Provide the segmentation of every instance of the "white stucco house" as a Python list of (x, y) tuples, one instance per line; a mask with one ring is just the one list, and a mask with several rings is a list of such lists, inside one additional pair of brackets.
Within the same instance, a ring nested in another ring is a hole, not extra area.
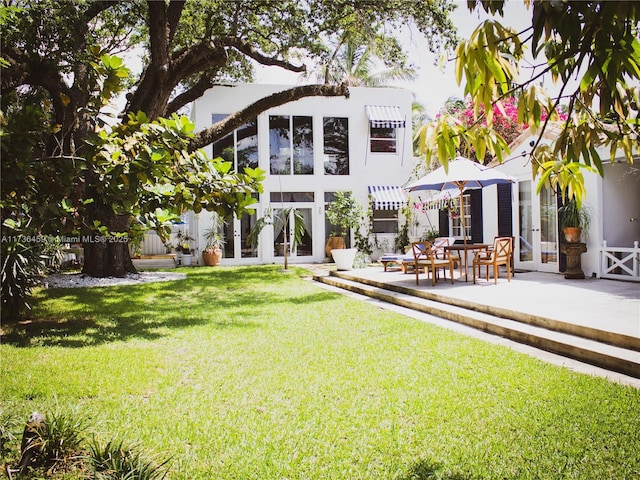
[[(256, 200), (256, 214), (239, 218), (228, 218), (224, 227), (225, 245), (222, 264), (233, 265), (277, 262), (283, 255), (283, 232), (272, 227), (263, 229), (257, 248), (252, 248), (246, 237), (257, 220), (269, 212), (294, 207), (304, 216), (305, 230), (302, 242), (290, 255), (289, 261), (293, 263), (321, 262), (325, 260), (325, 243), (332, 230), (325, 217), (325, 207), (337, 191), (353, 191), (365, 207), (373, 199), (373, 225), (382, 249), (392, 247), (398, 228), (398, 214), (406, 198), (402, 187), (409, 179), (414, 163), (412, 152), (411, 107), (414, 94), (404, 89), (351, 87), (349, 97), (309, 97), (268, 110), (223, 139), (204, 148), (211, 157), (221, 156), (234, 163), (234, 169), (241, 170), (244, 166), (261, 167), (267, 174), (263, 192)], [(193, 104), (191, 117), (199, 131), (262, 98), (291, 87), (275, 85), (246, 84), (231, 87), (219, 86), (209, 90)], [(176, 226), (194, 237), (195, 259), (201, 263), (201, 252), (205, 245), (204, 231), (211, 225), (211, 216), (207, 211), (197, 215), (191, 212), (183, 216), (184, 224)], [(149, 255), (164, 253), (164, 246), (149, 233), (143, 244), (142, 254)]]
[[(559, 226), (558, 209), (562, 202), (561, 195), (546, 188), (536, 194), (538, 178), (533, 178), (529, 154), (538, 137), (526, 130), (511, 144), (511, 155), (501, 164), (490, 165), (517, 180), (513, 185), (495, 185), (479, 190), (465, 190), (467, 240), (476, 243), (491, 243), (495, 236), (512, 236), (514, 240), (514, 267), (519, 270), (564, 273), (567, 267), (566, 257), (562, 250), (562, 235)], [(603, 177), (595, 173), (584, 172), (586, 195), (584, 203), (591, 217), (589, 230), (581, 237), (587, 248), (580, 258), (584, 275), (640, 282), (640, 247), (640, 170), (636, 164), (630, 165), (620, 156), (611, 164), (608, 151), (602, 148), (599, 152), (605, 164)], [(420, 218), (421, 228), (435, 228), (443, 236), (452, 235), (462, 240), (460, 220), (449, 218), (446, 210), (437, 208), (443, 203), (440, 195), (440, 205), (436, 201)], [(549, 127), (540, 141), (548, 144), (558, 133), (557, 127)], [(422, 199), (412, 195), (412, 201), (428, 200), (431, 196), (422, 194)]]

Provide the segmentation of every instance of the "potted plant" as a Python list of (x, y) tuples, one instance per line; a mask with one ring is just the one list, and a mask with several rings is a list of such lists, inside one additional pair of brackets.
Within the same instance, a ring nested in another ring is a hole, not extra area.
[[(363, 207), (351, 191), (347, 192), (338, 191), (336, 192), (334, 201), (329, 204), (326, 211), (326, 215), (329, 222), (338, 228), (338, 236), (344, 240), (344, 235), (351, 229), (358, 228), (362, 222), (364, 213)], [(353, 263), (357, 252), (356, 248), (332, 248), (329, 252), (333, 258), (339, 270), (349, 270), (353, 267)]]
[(205, 235), (206, 245), (202, 253), (203, 259), (203, 263), (208, 266), (216, 266), (220, 264), (223, 254), (223, 247), (225, 243), (223, 234), (221, 230), (223, 223), (217, 213), (213, 213), (213, 223), (211, 227), (205, 231)]
[(191, 247), (191, 241), (195, 240), (188, 233), (184, 233), (180, 230), (177, 235), (178, 243), (176, 247), (178, 265), (179, 264), (186, 266), (192, 265), (192, 258), (193, 250)]
[(582, 230), (588, 230), (590, 223), (590, 215), (587, 209), (581, 205), (580, 206), (574, 197), (558, 209), (560, 227), (562, 228), (565, 239), (567, 243), (579, 243), (581, 238)]

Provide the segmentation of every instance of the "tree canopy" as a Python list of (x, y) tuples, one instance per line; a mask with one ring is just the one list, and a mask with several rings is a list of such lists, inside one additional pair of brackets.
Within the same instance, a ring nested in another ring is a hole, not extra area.
[[(507, 141), (497, 132), (495, 111), (505, 112), (504, 99), (517, 97), (517, 123), (526, 123), (540, 140), (545, 129), (553, 122), (560, 122), (561, 134), (549, 145), (535, 144), (530, 155), (533, 175), (539, 175), (539, 190), (545, 184), (550, 184), (580, 202), (584, 195), (582, 170), (587, 169), (604, 175), (603, 160), (597, 150), (602, 146), (608, 148), (611, 160), (621, 155), (631, 164), (640, 152), (639, 133), (640, 77), (639, 4), (635, 2), (583, 1), (526, 1), (526, 5), (531, 13), (531, 25), (520, 33), (494, 20), (487, 20), (476, 28), (469, 39), (460, 43), (456, 51), (456, 78), (459, 84), (464, 84), (473, 106), (473, 121), (464, 124), (445, 114), (422, 128), (419, 133), (421, 148), (428, 158), (437, 158), (443, 165), (456, 156), (462, 145), (471, 145), (482, 159), (487, 151), (501, 161), (509, 152)], [(503, 15), (504, 0), (481, 1), (471, 0), (467, 3), (471, 10), (478, 8), (499, 16)], [(528, 48), (535, 64), (525, 68), (522, 63)], [(554, 94), (541, 85), (542, 79), (550, 82), (558, 89)], [(560, 106), (566, 106), (566, 119), (559, 118)]]
[[(87, 1), (61, 2), (50, 0), (25, 1), (16, 0), (2, 7), (3, 48), (3, 70), (2, 75), (4, 130), (3, 170), (20, 160), (36, 180), (27, 191), (38, 191), (38, 177), (53, 170), (69, 183), (51, 188), (47, 214), (53, 231), (61, 229), (50, 220), (57, 217), (67, 230), (91, 230), (100, 226), (112, 231), (117, 217), (141, 213), (128, 207), (140, 202), (159, 178), (131, 168), (139, 157), (106, 158), (104, 140), (129, 143), (137, 136), (127, 125), (154, 131), (153, 122), (178, 113), (214, 85), (250, 81), (256, 64), (303, 73), (307, 63), (327, 63), (331, 53), (327, 46), (335, 39), (348, 37), (376, 44), (376, 53), (386, 64), (402, 68), (404, 61), (393, 27), (410, 24), (422, 32), (431, 49), (451, 48), (455, 43), (455, 33), (447, 14), (455, 8), (445, 0), (360, 2), (355, 0), (262, 2), (258, 1)], [(313, 95), (348, 96), (345, 85), (302, 85), (261, 100), (201, 132), (186, 131), (181, 119), (167, 125), (189, 136), (189, 143), (171, 146), (191, 153), (217, 140), (270, 107)], [(182, 208), (228, 208), (241, 212), (244, 202), (226, 197), (212, 201), (213, 192), (198, 192), (202, 184), (186, 186), (193, 204), (175, 203), (171, 194), (152, 204), (166, 215), (170, 204)], [(127, 132), (128, 139), (111, 135), (105, 108), (119, 94), (126, 94), (126, 103), (116, 115)], [(118, 57), (136, 51), (142, 62), (140, 75), (132, 75)], [(238, 171), (229, 186), (238, 182), (255, 191), (257, 174), (246, 178)], [(20, 149), (18, 141), (25, 132), (32, 132), (29, 152)], [(180, 182), (171, 169), (164, 169), (162, 183)], [(142, 212), (145, 219), (157, 225), (155, 210)], [(33, 115), (29, 124), (25, 123), (24, 110), (28, 106)], [(151, 154), (150, 158), (161, 163), (166, 154)], [(117, 174), (104, 176), (105, 162)], [(6, 183), (5, 192), (17, 191), (17, 185)], [(103, 142), (90, 140), (99, 131)], [(17, 212), (3, 211), (5, 219)], [(45, 169), (33, 169), (35, 160)], [(24, 123), (15, 123), (20, 114)], [(39, 218), (39, 229), (46, 221)]]
[[(375, 42), (379, 56), (387, 66), (402, 67), (404, 63), (395, 34), (407, 24), (423, 33), (429, 49), (453, 49), (457, 38), (448, 14), (456, 7), (447, 0), (391, 0), (368, 2), (355, 0), (209, 1), (103, 1), (11, 0), (0, 7), (3, 48), (0, 57), (2, 96), (2, 176), (1, 209), (4, 258), (40, 259), (40, 247), (22, 240), (38, 235), (67, 234), (117, 238), (133, 236), (137, 227), (162, 228), (184, 209), (242, 213), (249, 210), (252, 194), (260, 191), (263, 171), (232, 172), (229, 164), (210, 160), (198, 150), (237, 128), (269, 108), (309, 96), (349, 96), (346, 84), (299, 85), (261, 100), (198, 133), (180, 113), (211, 86), (251, 81), (256, 65), (271, 66), (302, 73), (308, 64), (329, 63), (331, 52), (327, 46), (346, 35), (364, 43)], [(85, 242), (85, 273), (95, 276), (122, 276), (133, 269), (125, 242)], [(8, 277), (18, 282), (18, 270), (5, 262), (3, 266), (3, 303), (7, 297)], [(110, 119), (107, 106), (118, 108)], [(124, 95), (127, 103), (113, 102)], [(140, 59), (139, 74), (134, 64)]]

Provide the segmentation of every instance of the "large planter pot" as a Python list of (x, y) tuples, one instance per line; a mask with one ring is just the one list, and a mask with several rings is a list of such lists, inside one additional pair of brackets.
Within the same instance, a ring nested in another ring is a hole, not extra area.
[(327, 257), (332, 257), (331, 253), (333, 249), (345, 249), (345, 242), (344, 237), (334, 236), (328, 238), (326, 243), (325, 250)]
[(220, 264), (222, 257), (222, 250), (219, 248), (215, 248), (211, 250), (204, 250), (202, 254), (203, 258), (203, 263), (207, 266), (216, 266)]
[(351, 270), (353, 266), (357, 252), (357, 248), (350, 248), (346, 249), (333, 249), (331, 252), (337, 268), (337, 270)]
[(564, 227), (563, 232), (565, 239), (567, 243), (578, 243), (580, 242), (582, 227)]

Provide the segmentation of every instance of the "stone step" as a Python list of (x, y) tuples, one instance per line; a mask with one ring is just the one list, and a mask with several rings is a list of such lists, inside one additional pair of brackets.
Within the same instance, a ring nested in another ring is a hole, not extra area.
[[(640, 355), (633, 340), (625, 339), (613, 339), (609, 332), (604, 332), (604, 340), (598, 339), (596, 330), (587, 332), (587, 337), (576, 334), (577, 330), (566, 325), (556, 325), (557, 321), (534, 316), (532, 323), (527, 322), (527, 316), (498, 309), (494, 311), (488, 306), (417, 290), (397, 291), (402, 289), (392, 285), (380, 286), (343, 272), (332, 272), (330, 276), (314, 276), (314, 280), (361, 295), (463, 324), (482, 331), (609, 370), (640, 379)], [(612, 340), (627, 346), (611, 345)], [(518, 319), (509, 318), (510, 314)], [(564, 328), (573, 332), (562, 331)]]

